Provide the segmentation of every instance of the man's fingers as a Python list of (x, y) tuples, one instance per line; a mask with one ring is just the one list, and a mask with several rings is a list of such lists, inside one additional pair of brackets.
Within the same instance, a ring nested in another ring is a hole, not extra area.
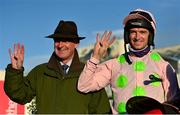
[(107, 40), (106, 39), (108, 33), (109, 32), (105, 31), (102, 36), (101, 39), (101, 43), (102, 43)]
[(17, 45), (17, 55), (21, 54), (21, 47), (19, 42)]
[(21, 69), (22, 65), (23, 67), (24, 55), (24, 45), (22, 45), (20, 43), (14, 44), (14, 48), (12, 52), (11, 48), (8, 49), (11, 61), (12, 65), (13, 68), (17, 69)]
[(96, 43), (100, 42), (99, 41), (99, 33), (97, 33), (96, 38)]
[(20, 54), (24, 56), (24, 45), (22, 45), (20, 49), (21, 49), (20, 52)]
[(110, 45), (114, 42), (115, 38), (114, 36), (111, 40), (110, 38), (112, 34), (112, 31), (107, 32), (109, 31), (105, 31), (102, 36), (101, 39), (99, 33), (97, 34), (96, 39), (96, 47), (101, 48), (103, 50), (107, 50), (105, 49), (109, 48)]
[(101, 39), (101, 43), (104, 45), (105, 45), (109, 42), (111, 34), (112, 34), (112, 31), (106, 32), (108, 31), (104, 32), (104, 33)]
[(96, 46), (98, 46), (98, 48), (101, 47), (103, 47), (102, 41), (103, 40), (98, 37), (100, 37), (99, 32), (96, 37)]
[(100, 41), (101, 45), (100, 43), (101, 47), (105, 47), (106, 49), (114, 42), (115, 38), (114, 36), (111, 40), (112, 31), (110, 31), (103, 34), (104, 35), (101, 39), (101, 43)]
[(21, 55), (21, 61), (24, 61), (24, 45), (22, 45), (21, 48), (20, 57)]
[(18, 44), (14, 44), (14, 54), (12, 56), (13, 59), (18, 60), (18, 55), (19, 53), (18, 46), (19, 48)]
[(108, 42), (112, 33), (112, 31), (109, 31), (106, 37), (106, 39)]
[(17, 53), (17, 46), (18, 45), (14, 44), (14, 55), (18, 54)]
[(109, 42), (109, 46), (115, 41), (116, 37), (114, 35), (113, 37)]

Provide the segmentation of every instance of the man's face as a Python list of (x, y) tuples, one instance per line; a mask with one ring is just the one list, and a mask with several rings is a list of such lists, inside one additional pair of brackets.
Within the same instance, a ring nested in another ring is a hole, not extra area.
[(131, 29), (130, 30), (129, 38), (130, 40), (130, 44), (132, 48), (136, 50), (140, 50), (144, 48), (148, 45), (149, 31), (148, 29), (142, 28), (133, 28)]
[(63, 41), (65, 40), (62, 41), (58, 40), (54, 40), (54, 50), (57, 56), (61, 59), (63, 63), (67, 63), (69, 60), (73, 58), (74, 53), (75, 49), (79, 44), (80, 43), (76, 43), (68, 41)]

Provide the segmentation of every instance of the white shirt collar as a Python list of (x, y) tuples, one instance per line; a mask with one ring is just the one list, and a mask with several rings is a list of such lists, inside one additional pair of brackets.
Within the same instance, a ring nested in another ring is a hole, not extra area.
[[(65, 64), (67, 65), (70, 67), (71, 63), (72, 63), (72, 59), (70, 60)], [(64, 62), (63, 64), (60, 60), (60, 64), (63, 65), (64, 65)]]

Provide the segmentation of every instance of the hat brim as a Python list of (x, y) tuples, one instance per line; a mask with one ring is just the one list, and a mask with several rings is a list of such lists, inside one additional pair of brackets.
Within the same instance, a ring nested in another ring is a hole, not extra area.
[(178, 108), (172, 105), (167, 103), (164, 103), (162, 104), (164, 108), (166, 114), (175, 114), (180, 113)]
[(74, 35), (64, 35), (56, 34), (52, 34), (48, 36), (46, 36), (46, 38), (50, 38), (59, 39), (64, 38), (62, 39), (66, 38), (79, 39), (80, 40), (85, 39), (85, 37), (81, 37)]
[(161, 113), (168, 114), (179, 113), (179, 110), (175, 107), (170, 104), (165, 103), (161, 103), (158, 101), (152, 98), (145, 96), (137, 96), (130, 98), (127, 102), (126, 107), (127, 113), (134, 114), (142, 114), (154, 109), (159, 109), (159, 110), (163, 112)]
[(123, 23), (125, 26), (126, 24), (129, 20), (136, 19), (144, 19), (148, 21), (145, 17), (141, 15), (136, 13), (137, 14), (131, 14), (125, 17)]
[(158, 109), (162, 110), (163, 108), (162, 104), (156, 100), (155, 99), (144, 96), (137, 96), (130, 98), (127, 102), (126, 107), (127, 113), (134, 114), (142, 114), (155, 108)]

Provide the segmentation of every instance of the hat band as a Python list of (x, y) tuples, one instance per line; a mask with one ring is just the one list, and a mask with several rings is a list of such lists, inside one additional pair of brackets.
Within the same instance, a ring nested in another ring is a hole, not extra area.
[(79, 38), (78, 35), (69, 35), (57, 34), (51, 34), (53, 35), (49, 35), (48, 38)]

